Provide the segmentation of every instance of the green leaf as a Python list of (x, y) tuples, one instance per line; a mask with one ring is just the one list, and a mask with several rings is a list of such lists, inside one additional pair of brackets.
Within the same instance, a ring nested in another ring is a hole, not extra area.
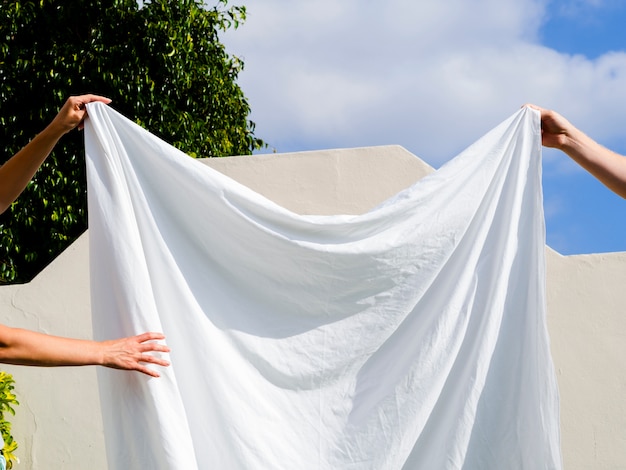
[[(0, 135), (3, 146), (0, 162), (6, 161), (47, 125), (70, 94), (95, 93), (113, 98), (112, 107), (183, 151), (199, 158), (249, 154), (266, 144), (254, 134), (254, 125), (249, 119), (250, 107), (236, 79), (244, 66), (240, 59), (230, 56), (219, 41), (219, 31), (229, 27), (237, 27), (245, 20), (245, 7), (227, 5), (227, 0), (219, 0), (211, 7), (194, 0), (156, 0), (144, 3), (141, 9), (135, 0), (103, 0), (98, 2), (49, 0), (31, 1), (0, 0)], [(18, 201), (0, 219), (0, 283), (27, 282), (87, 229), (87, 216), (83, 137), (79, 131), (72, 131), (62, 139)]]

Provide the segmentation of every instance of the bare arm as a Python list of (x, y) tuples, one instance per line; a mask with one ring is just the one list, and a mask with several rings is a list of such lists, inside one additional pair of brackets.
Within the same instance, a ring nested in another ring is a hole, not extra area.
[(154, 377), (160, 377), (157, 372), (149, 368), (146, 364), (154, 364), (168, 367), (169, 362), (151, 354), (153, 352), (169, 352), (169, 347), (153, 341), (165, 339), (161, 333), (145, 333), (137, 336), (101, 342), (66, 338), (48, 335), (27, 330), (0, 325), (0, 363), (37, 366), (72, 366), (99, 365), (119, 369), (138, 371)]
[[(145, 365), (150, 364), (168, 366), (168, 362), (151, 354), (153, 352), (169, 352), (169, 347), (153, 341), (165, 339), (161, 333), (146, 333), (132, 337), (100, 342), (66, 338), (0, 325), (0, 363), (40, 366), (67, 366), (100, 365), (113, 368), (138, 371), (157, 378), (158, 373)], [(95, 95), (83, 95), (69, 98), (51, 123), (26, 146), (0, 167), (0, 213), (5, 211), (24, 189), (35, 173), (63, 135), (76, 127), (81, 128), (86, 114), (85, 104), (94, 101), (109, 103), (110, 99)]]
[(0, 213), (4, 212), (21, 193), (62, 136), (76, 127), (81, 127), (86, 113), (85, 104), (94, 101), (109, 103), (110, 99), (94, 95), (85, 95), (69, 98), (51, 123), (40, 133), (31, 140), (26, 146), (0, 167)]
[(543, 146), (560, 149), (594, 176), (607, 187), (622, 197), (626, 198), (626, 157), (616, 153), (599, 144), (578, 129), (563, 117), (554, 111), (541, 108), (533, 105), (528, 105), (541, 112), (542, 132), (542, 142)]

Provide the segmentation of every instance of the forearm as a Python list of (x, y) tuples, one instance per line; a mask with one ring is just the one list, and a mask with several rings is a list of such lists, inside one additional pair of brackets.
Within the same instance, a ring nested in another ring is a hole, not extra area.
[(4, 212), (25, 188), (43, 162), (48, 156), (58, 141), (64, 133), (61, 129), (51, 124), (39, 134), (32, 139), (29, 143), (10, 159), (6, 163), (0, 167), (0, 213)]
[(103, 364), (103, 354), (101, 344), (94, 341), (74, 339), (53, 336), (22, 329), (0, 326), (0, 362), (14, 364), (40, 366), (66, 366), (99, 365)]
[(610, 189), (622, 197), (626, 198), (626, 157), (618, 154), (610, 150), (599, 144), (582, 132), (577, 129), (570, 133), (565, 140), (561, 148), (564, 152), (599, 180)]
[(8, 161), (0, 167), (0, 213), (4, 212), (23, 190), (59, 140), (64, 134), (77, 127), (80, 129), (86, 114), (86, 103), (96, 101), (109, 103), (110, 99), (95, 95), (83, 95), (69, 98), (50, 124), (28, 144)]
[(97, 365), (118, 369), (138, 371), (153, 377), (159, 377), (159, 373), (147, 366), (152, 365), (168, 366), (170, 362), (152, 353), (168, 353), (170, 348), (158, 342), (165, 339), (162, 333), (147, 332), (135, 336), (98, 342), (89, 340), (74, 339), (48, 335), (27, 330), (0, 325), (0, 363), (36, 366), (74, 366)]

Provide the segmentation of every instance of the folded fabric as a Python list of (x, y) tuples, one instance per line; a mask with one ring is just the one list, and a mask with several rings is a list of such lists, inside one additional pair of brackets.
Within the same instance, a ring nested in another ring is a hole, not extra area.
[(90, 103), (85, 131), (88, 174), (91, 295), (95, 338), (107, 339), (151, 331), (164, 331), (171, 350), (171, 366), (160, 370), (162, 377), (155, 380), (136, 373), (99, 369), (99, 380), (109, 468), (140, 469), (377, 469), (561, 469), (557, 386), (550, 354), (545, 315), (545, 234), (542, 203), (540, 118), (536, 111), (524, 107), (435, 172), (363, 215), (309, 216), (295, 214), (173, 148), (102, 103)]

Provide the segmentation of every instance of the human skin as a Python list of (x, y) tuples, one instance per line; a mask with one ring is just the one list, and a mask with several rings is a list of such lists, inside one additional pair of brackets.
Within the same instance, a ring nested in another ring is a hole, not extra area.
[(557, 112), (530, 104), (528, 106), (539, 111), (541, 115), (542, 133), (542, 142), (544, 146), (561, 150), (585, 169), (611, 190), (626, 199), (626, 157), (619, 154), (601, 145), (585, 134)]
[[(170, 362), (152, 353), (169, 353), (169, 348), (161, 342), (166, 338), (161, 333), (149, 332), (130, 337), (105, 341), (95, 341), (54, 336), (23, 329), (0, 325), (0, 363), (5, 363), (36, 366), (73, 366), (98, 365), (118, 369), (139, 371), (152, 377), (159, 377), (160, 373), (149, 368), (148, 364), (168, 366)], [(97, 101), (107, 104), (112, 100), (96, 95), (84, 95), (70, 97), (49, 125), (0, 168), (0, 213), (4, 212), (21, 193), (62, 136), (73, 129), (81, 128), (87, 114), (85, 105), (90, 102)]]

